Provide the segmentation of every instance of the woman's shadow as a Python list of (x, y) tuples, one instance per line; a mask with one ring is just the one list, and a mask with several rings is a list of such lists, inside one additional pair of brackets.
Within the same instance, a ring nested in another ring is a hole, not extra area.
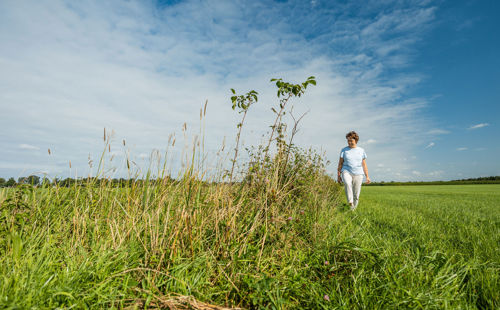
[(343, 213), (344, 212), (351, 211), (350, 206), (348, 203), (342, 203), (336, 206), (336, 207), (338, 211)]

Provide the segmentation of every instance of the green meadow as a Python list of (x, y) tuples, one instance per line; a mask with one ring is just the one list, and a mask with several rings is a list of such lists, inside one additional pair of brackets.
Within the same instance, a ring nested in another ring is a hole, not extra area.
[(451, 308), (494, 309), (500, 306), (500, 185), (432, 185), (426, 186), (365, 187), (362, 191), (362, 204), (356, 214), (342, 219), (342, 223), (350, 226), (352, 231), (358, 232), (353, 238), (357, 244), (378, 254), (383, 260), (383, 268), (378, 272), (380, 288), (392, 306), (426, 308)]
[(0, 307), (8, 309), (47, 308), (128, 308), (203, 309), (223, 307), (282, 309), (394, 309), (409, 308), (432, 309), (492, 309), (500, 307), (500, 185), (399, 186), (363, 187), (359, 208), (353, 213), (344, 205), (342, 189), (327, 176), (309, 175), (306, 189), (293, 197), (273, 192), (272, 180), (261, 193), (249, 185), (209, 184), (189, 177), (181, 181), (138, 182), (122, 189), (105, 185), (37, 188), (23, 187), (0, 190), (1, 215), (0, 246)]

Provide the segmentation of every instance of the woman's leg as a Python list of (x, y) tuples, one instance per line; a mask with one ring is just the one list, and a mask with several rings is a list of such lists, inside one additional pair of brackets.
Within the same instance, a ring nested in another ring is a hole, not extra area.
[(342, 177), (344, 184), (346, 197), (348, 202), (351, 206), (352, 208), (353, 204), (353, 181), (352, 176), (349, 172), (344, 170), (343, 172), (342, 170)]
[(359, 202), (359, 198), (363, 179), (363, 175), (355, 175), (352, 177), (353, 181), (353, 208), (354, 210), (357, 206)]

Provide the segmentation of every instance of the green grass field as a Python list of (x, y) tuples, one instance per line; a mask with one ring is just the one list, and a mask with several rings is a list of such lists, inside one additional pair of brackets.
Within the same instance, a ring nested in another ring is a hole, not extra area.
[(177, 296), (189, 296), (210, 304), (249, 308), (288, 309), (415, 309), (494, 309), (500, 306), (500, 185), (403, 186), (363, 187), (359, 208), (353, 213), (342, 205), (343, 195), (340, 188), (326, 180), (307, 183), (309, 190), (294, 198), (281, 197), (271, 188), (260, 194), (249, 189), (219, 185), (208, 186), (190, 180), (176, 184), (142, 185), (121, 190), (103, 186), (95, 188), (0, 189), (1, 218), (0, 237), (0, 308), (12, 309), (43, 308), (165, 308), (183, 303)]
[(349, 225), (348, 231), (352, 234), (353, 242), (377, 254), (383, 262), (381, 270), (377, 271), (375, 282), (381, 286), (371, 288), (385, 291), (385, 302), (391, 301), (393, 305), (427, 308), (465, 308), (494, 309), (500, 306), (500, 185), (438, 185), (436, 186), (366, 187), (362, 188), (361, 203), (355, 213), (340, 217), (339, 225)]

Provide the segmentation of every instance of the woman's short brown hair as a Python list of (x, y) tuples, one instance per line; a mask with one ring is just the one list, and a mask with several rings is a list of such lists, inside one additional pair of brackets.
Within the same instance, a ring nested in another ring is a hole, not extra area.
[(346, 139), (354, 139), (356, 142), (357, 143), (359, 139), (359, 135), (354, 131), (350, 131), (350, 132), (346, 134)]

